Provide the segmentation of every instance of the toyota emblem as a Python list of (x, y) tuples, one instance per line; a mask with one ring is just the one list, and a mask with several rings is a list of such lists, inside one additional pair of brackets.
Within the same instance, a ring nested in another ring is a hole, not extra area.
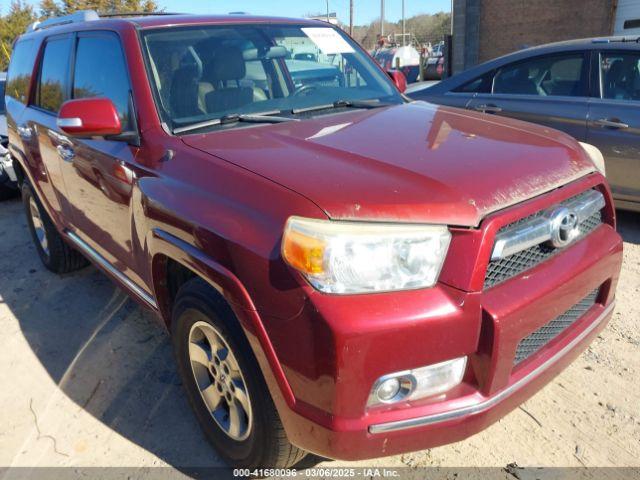
[(580, 233), (578, 222), (578, 215), (574, 212), (565, 207), (561, 207), (552, 212), (549, 219), (551, 232), (551, 243), (554, 247), (559, 248), (565, 247), (573, 241)]

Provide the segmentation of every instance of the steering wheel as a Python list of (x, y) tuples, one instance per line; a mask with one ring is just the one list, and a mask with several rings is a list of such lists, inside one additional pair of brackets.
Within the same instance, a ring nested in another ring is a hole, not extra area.
[(297, 88), (294, 92), (292, 96), (295, 97), (306, 95), (310, 92), (318, 89), (317, 85), (309, 84), (307, 85), (303, 85)]

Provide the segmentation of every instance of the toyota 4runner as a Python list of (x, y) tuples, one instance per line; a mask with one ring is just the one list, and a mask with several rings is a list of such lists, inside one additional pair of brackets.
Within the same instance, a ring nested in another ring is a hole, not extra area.
[[(362, 459), (427, 448), (463, 439), (496, 421), (540, 389), (586, 347), (611, 317), (622, 254), (609, 187), (584, 150), (569, 136), (540, 126), (409, 100), (401, 94), (403, 79), (396, 71), (388, 75), (345, 33), (323, 22), (246, 16), (187, 16), (103, 17), (88, 11), (32, 25), (16, 42), (8, 76), (6, 104), (11, 155), (22, 192), (29, 227), (43, 265), (57, 273), (71, 272), (91, 261), (143, 305), (157, 313), (172, 336), (178, 368), (189, 401), (208, 439), (226, 461), (235, 466), (288, 467), (299, 461), (307, 451), (330, 458)], [(302, 60), (290, 61), (296, 50), (313, 53)]]

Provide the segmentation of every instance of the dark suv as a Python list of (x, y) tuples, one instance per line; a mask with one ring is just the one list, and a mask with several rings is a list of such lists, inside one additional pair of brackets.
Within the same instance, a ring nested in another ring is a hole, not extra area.
[[(569, 136), (546, 128), (408, 100), (399, 90), (403, 77), (392, 71), (396, 83), (344, 32), (320, 21), (244, 16), (163, 16), (103, 18), (90, 11), (37, 24), (17, 40), (10, 66), (6, 100), (11, 154), (21, 188), (29, 227), (44, 266), (61, 274), (93, 262), (143, 305), (156, 312), (171, 335), (185, 392), (208, 439), (231, 465), (246, 467), (289, 467), (310, 451), (329, 458), (361, 459), (430, 447), (462, 439), (494, 422), (542, 387), (586, 347), (611, 317), (622, 256), (609, 187), (584, 150)], [(312, 74), (299, 83), (301, 69), (289, 70), (294, 52), (306, 52), (305, 71), (333, 71), (330, 76)]]

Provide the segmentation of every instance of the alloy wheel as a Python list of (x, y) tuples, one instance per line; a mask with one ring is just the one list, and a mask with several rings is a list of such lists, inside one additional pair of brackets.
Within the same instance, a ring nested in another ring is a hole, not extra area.
[(189, 357), (193, 373), (200, 395), (213, 419), (221, 429), (232, 439), (238, 441), (246, 440), (251, 431), (253, 418), (248, 390), (237, 360), (229, 345), (217, 329), (208, 322), (198, 321), (191, 328), (189, 336)]
[(49, 249), (48, 242), (44, 225), (38, 206), (33, 196), (31, 196), (29, 200), (29, 207), (31, 219), (36, 237), (43, 252), (47, 256), (49, 256)]

